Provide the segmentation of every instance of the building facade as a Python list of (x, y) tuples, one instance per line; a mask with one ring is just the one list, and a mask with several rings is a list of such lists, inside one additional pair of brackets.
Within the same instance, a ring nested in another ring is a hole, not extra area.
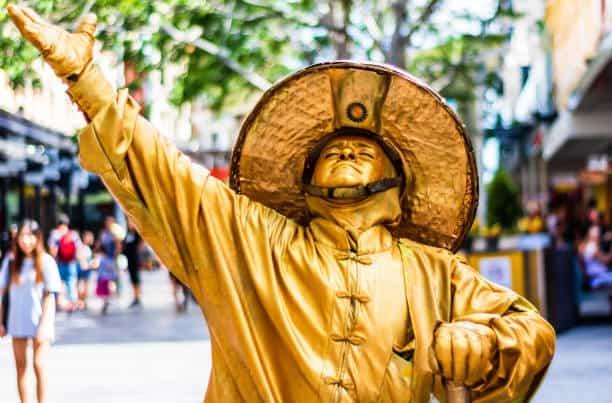
[[(97, 178), (83, 171), (78, 164), (76, 134), (86, 123), (82, 115), (66, 95), (66, 87), (41, 59), (32, 65), (38, 80), (38, 86), (29, 82), (22, 88), (13, 88), (6, 74), (0, 70), (0, 232), (5, 234), (9, 226), (26, 217), (35, 218), (48, 230), (54, 223), (57, 213), (62, 211), (71, 215), (76, 226), (87, 226), (88, 222), (102, 220), (103, 216), (115, 212), (113, 199), (103, 188)], [(117, 59), (113, 53), (98, 53), (96, 61), (116, 87), (124, 87), (137, 78), (144, 84), (130, 92), (143, 105), (143, 111), (164, 137), (170, 138), (178, 147), (222, 177), (226, 175), (230, 152), (239, 124), (239, 116), (231, 112), (221, 117), (208, 111), (200, 101), (178, 107), (169, 102), (172, 86), (183, 70), (180, 66), (168, 66), (162, 71), (154, 71), (143, 77), (137, 73), (134, 67)]]
[(611, 163), (612, 149), (612, 0), (551, 0), (546, 11), (546, 24), (551, 36), (551, 46), (554, 69), (555, 97), (559, 115), (544, 140), (543, 155), (548, 165), (552, 182), (573, 182), (583, 190), (583, 199), (595, 205), (608, 219), (612, 218), (612, 167)]

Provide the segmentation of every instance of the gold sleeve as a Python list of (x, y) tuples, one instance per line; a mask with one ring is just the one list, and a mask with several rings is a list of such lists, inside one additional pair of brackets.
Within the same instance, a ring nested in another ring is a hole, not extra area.
[(539, 315), (535, 307), (522, 297), (512, 291), (489, 282), (469, 266), (454, 258), (452, 263), (452, 287), (454, 291), (452, 306), (452, 321), (464, 320), (487, 325), (494, 330), (497, 338), (498, 354), (494, 363), (496, 368), (485, 383), (473, 389), (474, 401), (479, 403), (492, 402), (518, 402), (529, 401), (544, 375), (553, 356), (555, 343), (555, 332), (551, 325)]
[(79, 150), (81, 166), (99, 175), (106, 186), (134, 222), (144, 239), (149, 243), (165, 265), (183, 282), (191, 287), (197, 298), (202, 284), (214, 288), (219, 278), (231, 278), (231, 276), (218, 276), (215, 270), (241, 266), (239, 245), (243, 245), (248, 234), (264, 239), (270, 238), (272, 229), (283, 224), (283, 217), (256, 203), (234, 193), (222, 182), (212, 178), (204, 167), (194, 163), (167, 140), (145, 119), (139, 115), (139, 106), (128, 94), (127, 89), (116, 92), (93, 64), (69, 90), (69, 94), (90, 121), (79, 135)]

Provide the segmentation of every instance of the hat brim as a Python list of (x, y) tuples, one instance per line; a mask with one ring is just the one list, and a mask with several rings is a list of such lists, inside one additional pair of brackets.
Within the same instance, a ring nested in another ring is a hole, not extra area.
[(325, 137), (343, 127), (353, 127), (374, 132), (395, 148), (413, 177), (412, 184), (402, 202), (402, 219), (399, 225), (390, 229), (394, 236), (409, 238), (422, 243), (455, 251), (459, 248), (474, 219), (478, 200), (478, 184), (477, 171), (472, 145), (459, 118), (437, 93), (417, 79), (402, 71), (386, 65), (340, 61), (314, 65), (290, 75), (266, 91), (256, 106), (243, 123), (232, 154), (230, 184), (233, 189), (303, 224), (307, 223), (308, 216), (301, 182), (305, 163), (311, 150)]

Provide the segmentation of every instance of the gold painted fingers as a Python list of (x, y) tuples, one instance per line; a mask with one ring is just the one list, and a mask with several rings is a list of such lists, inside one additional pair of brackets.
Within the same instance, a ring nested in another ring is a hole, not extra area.
[(434, 351), (440, 367), (441, 376), (456, 385), (462, 385), (473, 386), (487, 379), (493, 368), (493, 362), (497, 348), (496, 336), (492, 329), (484, 325), (461, 321), (440, 325), (436, 330), (434, 342)]
[(8, 14), (25, 39), (32, 43), (40, 52), (45, 60), (52, 68), (58, 77), (66, 79), (79, 75), (92, 60), (93, 54), (94, 35), (96, 27), (96, 16), (92, 14), (85, 15), (79, 23), (75, 32), (71, 33), (58, 26), (49, 23), (28, 7), (10, 4), (7, 8)]

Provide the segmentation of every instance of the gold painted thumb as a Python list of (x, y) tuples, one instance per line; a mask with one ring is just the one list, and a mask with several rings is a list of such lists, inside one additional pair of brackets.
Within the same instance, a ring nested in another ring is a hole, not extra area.
[(93, 39), (96, 28), (97, 22), (97, 15), (90, 13), (82, 17), (77, 26), (76, 32), (80, 33), (84, 33), (90, 35)]
[(17, 8), (17, 6), (13, 4), (8, 4), (6, 8), (9, 15), (10, 16), (14, 15)]
[(24, 30), (27, 27), (29, 20), (28, 16), (24, 13), (22, 8), (13, 4), (9, 4), (7, 7), (7, 12), (9, 16), (14, 24), (20, 31), (22, 35), (27, 36)]

